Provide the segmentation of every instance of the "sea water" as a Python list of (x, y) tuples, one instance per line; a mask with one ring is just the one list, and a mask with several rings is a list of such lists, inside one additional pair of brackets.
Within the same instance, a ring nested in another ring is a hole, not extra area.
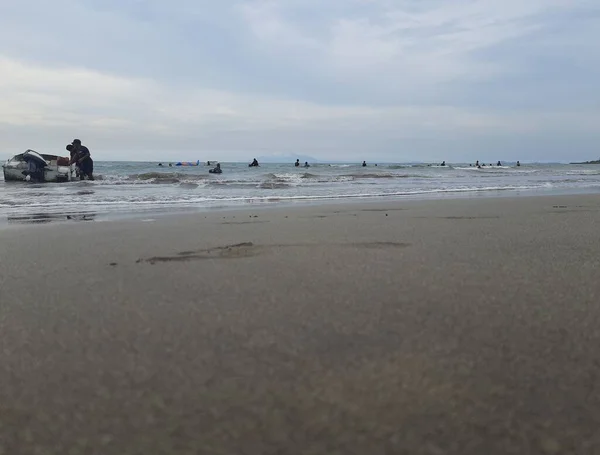
[(474, 197), (519, 194), (548, 194), (578, 192), (600, 192), (600, 165), (532, 164), (497, 166), (487, 166), (481, 169), (465, 164), (452, 164), (445, 166), (409, 163), (405, 164), (373, 164), (363, 167), (358, 163), (346, 164), (312, 164), (310, 168), (296, 167), (292, 163), (280, 164), (263, 164), (259, 167), (248, 167), (247, 163), (221, 163), (223, 174), (210, 174), (206, 165), (187, 167), (170, 167), (148, 162), (96, 162), (95, 171), (98, 180), (40, 184), (24, 182), (5, 182), (0, 174), (0, 221), (38, 220), (42, 221), (57, 218), (89, 219), (100, 216), (108, 217), (142, 215), (146, 212), (185, 211), (245, 206), (252, 204), (275, 204), (358, 199), (455, 197), (460, 196)]

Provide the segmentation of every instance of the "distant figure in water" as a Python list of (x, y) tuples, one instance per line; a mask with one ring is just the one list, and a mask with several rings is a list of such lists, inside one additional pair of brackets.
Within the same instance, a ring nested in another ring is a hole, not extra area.
[(256, 158), (255, 157), (250, 165), (249, 163), (249, 167), (258, 167), (259, 165), (259, 164)]
[(310, 167), (309, 163), (307, 162), (305, 162), (304, 167), (306, 168)]
[(157, 163), (159, 164), (157, 165), (162, 167), (164, 165), (161, 163)]
[(444, 160), (441, 164), (441, 166), (446, 166), (446, 162)]
[(480, 164), (478, 159), (475, 164), (476, 167), (480, 167)]
[(517, 167), (520, 167), (521, 166), (520, 161), (517, 161), (517, 165), (516, 163)]
[(212, 169), (209, 170), (209, 173), (220, 174), (222, 173), (222, 169), (221, 168), (220, 163), (217, 163), (216, 167)]
[(363, 161), (362, 166), (362, 167), (366, 167), (367, 166), (366, 161)]
[(172, 163), (169, 163), (169, 167), (172, 167)]
[(299, 167), (300, 166), (300, 162), (298, 158), (295, 163), (295, 167)]
[(497, 166), (502, 166), (501, 162), (499, 160), (497, 163)]

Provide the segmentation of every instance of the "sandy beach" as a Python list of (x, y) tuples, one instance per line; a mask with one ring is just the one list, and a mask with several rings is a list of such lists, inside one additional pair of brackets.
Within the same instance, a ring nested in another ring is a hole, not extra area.
[(71, 222), (33, 226), (11, 225), (0, 230), (0, 455), (16, 454), (233, 454), (372, 454), (480, 455), (485, 454), (600, 454), (600, 195), (515, 198), (371, 202), (226, 211), (111, 222)]

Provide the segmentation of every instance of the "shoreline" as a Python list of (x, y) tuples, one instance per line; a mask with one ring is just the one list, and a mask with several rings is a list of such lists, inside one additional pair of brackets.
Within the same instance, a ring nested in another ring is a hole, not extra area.
[(476, 191), (421, 192), (413, 194), (393, 195), (329, 197), (307, 197), (303, 199), (287, 199), (279, 197), (273, 197), (271, 201), (263, 198), (236, 204), (215, 205), (187, 205), (168, 207), (155, 207), (145, 210), (139, 209), (127, 212), (125, 210), (102, 212), (98, 210), (53, 212), (48, 213), (40, 212), (29, 214), (0, 215), (0, 230), (14, 226), (31, 225), (40, 225), (86, 221), (114, 222), (171, 216), (199, 215), (215, 212), (235, 212), (239, 211), (292, 209), (298, 207), (321, 207), (350, 204), (383, 204), (399, 202), (449, 201), (456, 200), (487, 200), (511, 198), (516, 199), (534, 197), (579, 196), (591, 196), (600, 194), (600, 189), (593, 191), (589, 188), (583, 189), (566, 189), (562, 190), (554, 189), (518, 190), (512, 189), (493, 191), (486, 190)]

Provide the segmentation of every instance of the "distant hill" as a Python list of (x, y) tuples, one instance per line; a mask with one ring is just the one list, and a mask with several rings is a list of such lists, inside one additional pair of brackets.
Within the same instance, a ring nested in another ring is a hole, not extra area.
[(600, 159), (597, 160), (581, 162), (577, 162), (571, 163), (569, 164), (600, 164)]

